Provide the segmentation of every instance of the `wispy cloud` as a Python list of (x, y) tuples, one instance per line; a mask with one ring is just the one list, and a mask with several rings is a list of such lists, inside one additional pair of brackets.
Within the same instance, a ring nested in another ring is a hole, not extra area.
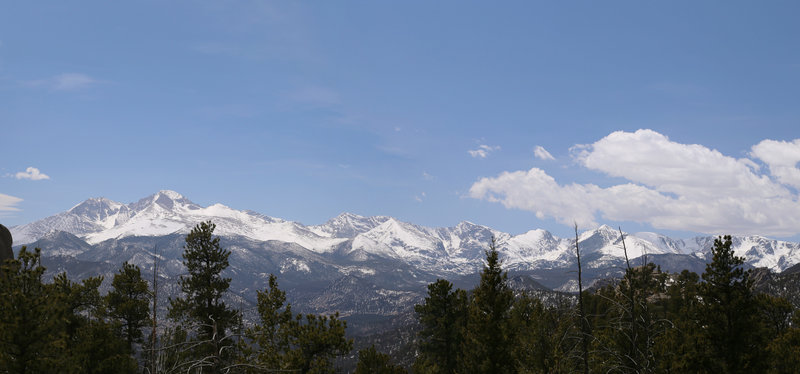
[(431, 181), (429, 180), (432, 180), (436, 178), (432, 175), (426, 172), (423, 172), (422, 175), (423, 179)]
[[(766, 140), (753, 147), (751, 154), (756, 160), (734, 158), (702, 145), (677, 143), (652, 130), (639, 130), (635, 132), (614, 132), (594, 143), (573, 147), (575, 159), (579, 165), (589, 170), (625, 179), (627, 183), (603, 187), (594, 184), (560, 183), (541, 169), (504, 172), (494, 178), (483, 178), (473, 184), (469, 193), (471, 197), (501, 203), (508, 208), (532, 211), (540, 218), (551, 217), (567, 225), (577, 222), (581, 226), (597, 225), (597, 219), (643, 222), (660, 229), (683, 230), (718, 234), (729, 233), (788, 236), (800, 233), (800, 200), (796, 189), (800, 182), (797, 162), (800, 158), (800, 139), (789, 142)], [(769, 166), (769, 174), (765, 174), (757, 164), (759, 159)]]
[(484, 159), (488, 157), (490, 153), (500, 149), (500, 146), (491, 146), (482, 144), (477, 147), (479, 148), (472, 150), (468, 150), (468, 153), (474, 158), (479, 158)]
[[(209, 17), (210, 27), (219, 28), (221, 32), (213, 40), (199, 40), (186, 46), (190, 49), (198, 53), (256, 60), (273, 59), (285, 61), (313, 61), (317, 59), (316, 49), (309, 29), (313, 23), (304, 7), (292, 2), (284, 2), (247, 1), (238, 3), (216, 2), (197, 3), (198, 9)], [(249, 35), (249, 38), (229, 37), (232, 35)]]
[(53, 82), (54, 84), (53, 88), (56, 90), (60, 90), (67, 91), (83, 89), (99, 82), (88, 75), (79, 73), (64, 73), (66, 74), (61, 74), (55, 77)]
[(286, 96), (292, 101), (299, 104), (325, 108), (339, 105), (341, 103), (339, 93), (332, 89), (321, 86), (307, 86), (290, 91)]
[(85, 89), (96, 84), (101, 83), (101, 81), (82, 73), (63, 73), (50, 78), (28, 81), (24, 84), (33, 87), (44, 87), (56, 91), (76, 91)]
[(423, 202), (426, 197), (426, 193), (424, 192), (422, 192), (418, 195), (414, 196), (414, 200), (418, 202)]
[(534, 154), (536, 158), (543, 160), (555, 160), (555, 159), (544, 147), (537, 145), (534, 149)]
[(0, 212), (7, 211), (20, 211), (16, 206), (19, 202), (23, 201), (23, 199), (16, 197), (0, 193)]
[(24, 171), (18, 172), (13, 175), (17, 179), (28, 179), (36, 181), (41, 180), (46, 180), (51, 178), (47, 174), (41, 173), (39, 169), (34, 167), (29, 167)]

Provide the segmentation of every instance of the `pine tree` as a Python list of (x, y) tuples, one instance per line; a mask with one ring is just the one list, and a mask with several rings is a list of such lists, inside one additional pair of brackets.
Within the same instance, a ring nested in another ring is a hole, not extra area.
[(389, 355), (377, 351), (374, 345), (369, 348), (358, 351), (358, 360), (355, 374), (403, 374), (408, 373), (402, 367), (391, 364)]
[(699, 307), (700, 299), (698, 295), (700, 286), (700, 275), (685, 269), (675, 277), (672, 283), (666, 290), (666, 299), (663, 305), (661, 319), (668, 322), (668, 327), (663, 334), (655, 338), (654, 351), (658, 372), (672, 373), (695, 372), (700, 368), (700, 364), (705, 354), (706, 346), (703, 342), (699, 325)]
[(64, 272), (54, 277), (54, 298), (60, 305), (64, 312), (60, 329), (64, 331), (65, 345), (65, 353), (58, 366), (59, 372), (68, 373), (134, 373), (138, 370), (136, 362), (131, 355), (125, 340), (116, 333), (116, 329), (111, 323), (107, 322), (107, 309), (104, 298), (100, 296), (99, 287), (103, 280), (102, 276), (86, 278), (79, 283), (70, 281)]
[(149, 321), (149, 292), (147, 283), (141, 276), (141, 272), (138, 266), (125, 262), (122, 267), (112, 280), (112, 288), (106, 296), (106, 300), (109, 308), (109, 315), (123, 327), (121, 332), (127, 343), (130, 350), (132, 351), (134, 343), (141, 343), (143, 335), (142, 328), (146, 326)]
[(303, 374), (310, 373), (336, 373), (332, 360), (336, 357), (345, 355), (352, 350), (353, 341), (345, 337), (346, 321), (340, 320), (338, 312), (329, 316), (310, 314), (296, 315), (290, 338), (290, 344), (292, 348), (286, 355), (287, 367), (296, 370)]
[[(423, 305), (416, 305), (415, 308), (421, 327), (418, 334), (420, 339), (419, 348), (420, 353), (415, 364), (417, 371), (422, 371), (451, 374), (456, 372), (458, 360), (462, 347), (466, 321), (468, 304), (466, 292), (460, 289), (452, 291), (452, 283), (439, 278), (437, 281), (428, 285), (428, 294)], [(427, 370), (421, 370), (424, 366)]]
[(254, 369), (255, 372), (267, 372), (280, 371), (304, 373), (334, 373), (333, 359), (338, 356), (343, 356), (352, 350), (353, 340), (345, 337), (346, 322), (340, 319), (338, 313), (328, 316), (320, 316), (312, 314), (292, 314), (290, 305), (286, 303), (285, 293), (278, 288), (276, 277), (270, 274), (268, 289), (257, 293), (259, 314), (261, 323), (247, 330), (246, 337), (255, 344), (243, 348), (244, 356), (238, 366)]
[(514, 361), (517, 365), (518, 373), (553, 373), (564, 372), (559, 355), (563, 342), (562, 338), (565, 334), (564, 325), (555, 310), (546, 308), (539, 299), (524, 294), (515, 300), (511, 313), (511, 325), (514, 332), (513, 349)]
[(709, 372), (726, 373), (744, 373), (763, 372), (765, 367), (765, 348), (766, 344), (763, 334), (763, 325), (758, 313), (758, 306), (753, 293), (750, 272), (743, 270), (744, 258), (736, 256), (733, 251), (731, 237), (727, 235), (715, 240), (712, 250), (713, 259), (706, 267), (702, 277), (705, 282), (700, 286), (700, 315), (701, 323), (700, 328), (706, 341), (709, 351), (702, 369)]
[(792, 326), (787, 328), (779, 334), (774, 337), (768, 348), (770, 356), (770, 364), (769, 373), (787, 373), (796, 372), (800, 366), (800, 310), (795, 310), (792, 320)]
[(509, 324), (511, 307), (514, 300), (513, 293), (507, 283), (507, 274), (502, 269), (494, 238), (486, 252), (487, 263), (483, 269), (478, 287), (474, 290), (470, 301), (468, 314), (466, 340), (463, 346), (462, 367), (460, 371), (474, 373), (485, 373), (502, 374), (515, 372), (511, 344), (511, 333)]
[(215, 225), (209, 221), (195, 226), (187, 236), (183, 254), (184, 264), (188, 272), (188, 276), (182, 276), (179, 282), (184, 296), (176, 299), (170, 299), (169, 316), (176, 321), (188, 323), (197, 333), (198, 347), (196, 359), (198, 367), (206, 368), (207, 372), (218, 373), (231, 358), (225, 355), (233, 349), (222, 349), (233, 344), (228, 335), (231, 328), (236, 326), (239, 316), (237, 312), (226, 305), (222, 298), (229, 288), (231, 279), (222, 277), (221, 273), (229, 266), (230, 251), (223, 249), (220, 245), (220, 238), (213, 236)]
[(52, 298), (52, 287), (44, 284), (41, 279), (45, 269), (40, 262), (40, 249), (36, 248), (34, 252), (30, 252), (23, 246), (16, 259), (8, 260), (0, 267), (0, 372), (21, 373), (47, 372), (48, 368), (59, 367), (64, 345), (60, 327), (61, 311), (56, 299)]
[(260, 319), (260, 323), (248, 329), (245, 334), (253, 344), (245, 344), (244, 351), (248, 362), (262, 370), (275, 370), (283, 367), (286, 353), (290, 348), (290, 340), (291, 329), (294, 322), (290, 304), (286, 304), (286, 293), (279, 289), (276, 277), (271, 274), (268, 283), (268, 288), (263, 291), (257, 291), (257, 307)]
[(656, 306), (650, 300), (665, 292), (663, 287), (664, 277), (652, 262), (636, 268), (628, 268), (620, 283), (604, 287), (588, 298), (592, 300), (592, 307), (589, 313), (592, 317), (593, 344), (592, 348), (594, 369), (601, 372), (640, 373), (653, 373), (656, 369), (656, 355), (654, 343), (656, 338), (664, 334), (670, 324), (657, 315)]

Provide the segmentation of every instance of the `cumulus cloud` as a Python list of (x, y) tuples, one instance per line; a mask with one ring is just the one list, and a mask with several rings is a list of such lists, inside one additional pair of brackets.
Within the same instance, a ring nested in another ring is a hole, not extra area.
[(472, 150), (468, 150), (468, 153), (474, 158), (478, 158), (485, 159), (492, 152), (500, 149), (500, 146), (479, 145), (478, 149)]
[(20, 210), (15, 206), (24, 199), (0, 193), (0, 211), (18, 211)]
[(17, 179), (28, 179), (36, 181), (37, 180), (46, 180), (51, 178), (47, 174), (41, 173), (39, 169), (34, 167), (29, 167), (25, 171), (19, 172), (13, 175)]
[(574, 156), (580, 166), (609, 176), (623, 178), (627, 183), (604, 187), (591, 184), (560, 184), (543, 170), (536, 168), (526, 171), (505, 172), (493, 178), (483, 178), (473, 184), (468, 195), (472, 197), (501, 203), (508, 208), (532, 211), (540, 218), (551, 217), (562, 223), (571, 225), (574, 221), (583, 227), (597, 225), (598, 219), (647, 223), (658, 229), (686, 230), (717, 234), (722, 233), (756, 234), (788, 236), (800, 233), (800, 204), (797, 193), (789, 188), (799, 182), (796, 165), (800, 140), (791, 142), (764, 141), (753, 147), (751, 154), (769, 166), (770, 175), (765, 175), (754, 160), (734, 158), (699, 144), (683, 144), (671, 141), (667, 137), (652, 130), (639, 130), (635, 132), (615, 132), (592, 144), (573, 146)]
[(544, 147), (537, 145), (534, 149), (534, 154), (536, 158), (543, 160), (555, 160), (555, 159)]
[(800, 169), (798, 169), (798, 163), (800, 163), (800, 138), (791, 142), (770, 140), (765, 140), (752, 147), (750, 155), (762, 161), (768, 166), (771, 175), (775, 177), (779, 182), (800, 189)]

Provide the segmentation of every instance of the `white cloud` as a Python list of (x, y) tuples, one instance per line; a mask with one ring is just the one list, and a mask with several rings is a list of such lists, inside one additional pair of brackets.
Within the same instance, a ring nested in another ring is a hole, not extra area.
[(41, 173), (39, 169), (34, 167), (29, 167), (23, 172), (18, 172), (13, 176), (17, 179), (43, 180), (50, 179), (48, 175)]
[(418, 202), (424, 202), (422, 201), (426, 198), (426, 194), (427, 193), (423, 192), (419, 195), (414, 196), (414, 200)]
[(20, 210), (14, 206), (20, 203), (23, 199), (16, 197), (0, 193), (0, 211), (18, 211)]
[(779, 182), (789, 185), (800, 190), (800, 169), (797, 167), (800, 162), (800, 138), (791, 142), (770, 140), (765, 140), (752, 147), (750, 155), (763, 161), (769, 168), (770, 174), (777, 178)]
[(500, 146), (479, 145), (478, 149), (472, 150), (468, 150), (468, 153), (474, 158), (478, 158), (485, 159), (492, 152), (500, 149)]
[(544, 147), (537, 145), (534, 149), (534, 154), (536, 158), (543, 160), (555, 160), (555, 159)]
[[(505, 172), (493, 178), (484, 178), (474, 183), (469, 191), (471, 197), (502, 203), (505, 207), (533, 211), (539, 218), (551, 217), (562, 223), (570, 225), (575, 222), (584, 227), (596, 225), (598, 219), (647, 223), (656, 228), (714, 233), (756, 234), (786, 236), (800, 233), (800, 205), (797, 194), (787, 187), (798, 181), (791, 170), (773, 171), (773, 166), (786, 168), (797, 155), (793, 151), (798, 143), (762, 142), (751, 152), (767, 163), (776, 181), (763, 174), (752, 160), (734, 158), (698, 144), (683, 144), (670, 141), (666, 136), (650, 130), (640, 130), (633, 133), (615, 132), (592, 144), (572, 147), (579, 165), (610, 176), (624, 178), (628, 183), (605, 187), (589, 184), (560, 184), (538, 167), (525, 171)], [(778, 157), (776, 148), (786, 151)], [(765, 151), (773, 157), (761, 155)]]
[(587, 168), (599, 171), (611, 176), (624, 178), (635, 183), (647, 185), (660, 192), (671, 193), (681, 196), (691, 196), (707, 198), (714, 198), (722, 195), (737, 198), (755, 195), (761, 198), (785, 196), (790, 192), (782, 186), (773, 183), (768, 176), (753, 173), (751, 166), (752, 160), (736, 159), (698, 144), (682, 144), (670, 141), (667, 137), (652, 130), (639, 130), (633, 133), (619, 131), (611, 134), (589, 146), (585, 146), (577, 156), (578, 161)]
[(422, 175), (423, 179), (428, 180), (432, 180), (436, 178), (432, 175), (426, 172), (423, 172)]

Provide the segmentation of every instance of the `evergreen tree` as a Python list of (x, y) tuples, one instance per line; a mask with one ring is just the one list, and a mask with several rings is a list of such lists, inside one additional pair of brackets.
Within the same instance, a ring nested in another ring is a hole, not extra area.
[(355, 374), (403, 374), (408, 373), (402, 367), (391, 364), (389, 355), (377, 351), (374, 345), (369, 348), (358, 351), (358, 360)]
[(57, 300), (52, 297), (52, 287), (44, 284), (41, 279), (45, 269), (40, 262), (40, 249), (36, 248), (34, 252), (30, 252), (23, 246), (16, 259), (8, 260), (0, 267), (0, 372), (9, 373), (29, 373), (46, 372), (50, 369), (59, 367), (64, 347), (62, 335), (59, 328), (61, 313)]
[(274, 275), (270, 274), (268, 288), (263, 291), (257, 291), (257, 306), (260, 319), (260, 323), (248, 329), (245, 334), (253, 344), (245, 344), (244, 351), (248, 361), (261, 370), (274, 370), (283, 368), (286, 354), (290, 348), (290, 336), (294, 321), (290, 305), (286, 303), (286, 293), (278, 288), (277, 279)]
[(242, 349), (244, 357), (238, 366), (249, 368), (256, 372), (282, 371), (304, 373), (331, 373), (335, 372), (332, 360), (351, 351), (353, 342), (345, 337), (346, 322), (339, 319), (338, 313), (330, 316), (319, 316), (312, 314), (292, 314), (290, 305), (286, 303), (285, 293), (279, 289), (275, 275), (270, 275), (268, 290), (257, 292), (258, 309), (261, 323), (247, 330), (246, 335), (253, 345)]
[(757, 294), (756, 301), (766, 328), (768, 329), (767, 333), (774, 338), (784, 334), (792, 325), (792, 316), (795, 310), (794, 306), (786, 298), (773, 296), (768, 294)]
[(564, 324), (560, 321), (556, 311), (546, 308), (539, 299), (524, 294), (515, 300), (511, 313), (511, 325), (514, 332), (513, 349), (513, 356), (519, 373), (552, 373), (565, 372), (560, 355), (562, 341), (561, 337), (564, 336)]
[(700, 327), (709, 349), (701, 369), (708, 372), (721, 373), (746, 373), (763, 372), (765, 368), (765, 360), (763, 326), (758, 311), (758, 306), (754, 297), (750, 272), (743, 270), (744, 258), (736, 256), (733, 251), (731, 237), (727, 235), (715, 240), (712, 250), (713, 259), (706, 267), (702, 277), (705, 282), (700, 287)]
[(593, 327), (595, 338), (593, 349), (597, 364), (594, 369), (602, 372), (613, 371), (624, 373), (650, 373), (656, 371), (656, 355), (654, 343), (656, 337), (663, 335), (669, 324), (657, 315), (657, 307), (649, 301), (664, 292), (665, 277), (652, 262), (640, 267), (627, 269), (619, 284), (608, 286), (598, 291), (594, 298), (603, 301), (590, 313), (594, 316)]
[(345, 338), (346, 322), (340, 319), (338, 313), (328, 316), (321, 316), (312, 314), (296, 315), (290, 335), (290, 344), (292, 348), (286, 355), (286, 366), (291, 369), (298, 370), (301, 374), (314, 373), (336, 373), (332, 360), (336, 357), (345, 355), (352, 350), (353, 340)]
[(66, 351), (58, 367), (61, 373), (137, 373), (137, 364), (131, 355), (125, 340), (116, 333), (116, 329), (112, 324), (107, 322), (107, 310), (104, 298), (100, 296), (99, 287), (103, 280), (102, 276), (88, 278), (79, 283), (71, 282), (64, 272), (54, 277), (54, 298), (64, 310), (61, 328), (64, 333)]
[(231, 279), (222, 277), (221, 273), (229, 266), (230, 251), (223, 249), (220, 245), (219, 238), (213, 236), (215, 225), (209, 221), (195, 226), (187, 236), (183, 254), (184, 264), (188, 272), (188, 276), (182, 276), (179, 282), (184, 296), (176, 299), (170, 299), (169, 316), (176, 321), (189, 323), (196, 331), (198, 342), (196, 356), (198, 367), (205, 368), (206, 372), (218, 373), (232, 358), (227, 355), (234, 350), (223, 348), (233, 345), (228, 335), (231, 328), (235, 326), (240, 317), (237, 312), (226, 305), (222, 298), (229, 288)]
[(418, 356), (415, 371), (433, 372), (447, 374), (456, 373), (458, 358), (461, 352), (466, 321), (468, 300), (465, 291), (458, 289), (452, 291), (452, 283), (439, 278), (437, 281), (428, 285), (428, 294), (423, 305), (416, 305), (415, 308), (421, 327), (418, 333), (420, 339)]
[(106, 296), (110, 316), (120, 324), (122, 329), (122, 336), (126, 339), (129, 349), (133, 351), (133, 343), (142, 343), (142, 328), (148, 324), (150, 316), (149, 309), (149, 292), (147, 283), (141, 276), (141, 272), (138, 266), (125, 262), (122, 267), (112, 280), (112, 288)]
[(666, 299), (663, 306), (661, 319), (667, 322), (668, 327), (663, 334), (655, 338), (654, 352), (658, 371), (668, 373), (697, 372), (707, 348), (700, 333), (699, 322), (699, 302), (700, 275), (684, 269), (666, 290)]
[(509, 324), (511, 307), (514, 300), (514, 295), (507, 283), (507, 274), (502, 270), (494, 238), (489, 249), (486, 253), (487, 262), (482, 271), (479, 285), (473, 292), (469, 306), (465, 343), (462, 350), (463, 351), (461, 372), (502, 374), (516, 372), (512, 354), (511, 333)]
[(795, 310), (794, 313), (792, 326), (787, 328), (778, 335), (774, 337), (768, 348), (770, 356), (769, 360), (770, 364), (769, 373), (789, 373), (796, 372), (800, 366), (800, 310)]

